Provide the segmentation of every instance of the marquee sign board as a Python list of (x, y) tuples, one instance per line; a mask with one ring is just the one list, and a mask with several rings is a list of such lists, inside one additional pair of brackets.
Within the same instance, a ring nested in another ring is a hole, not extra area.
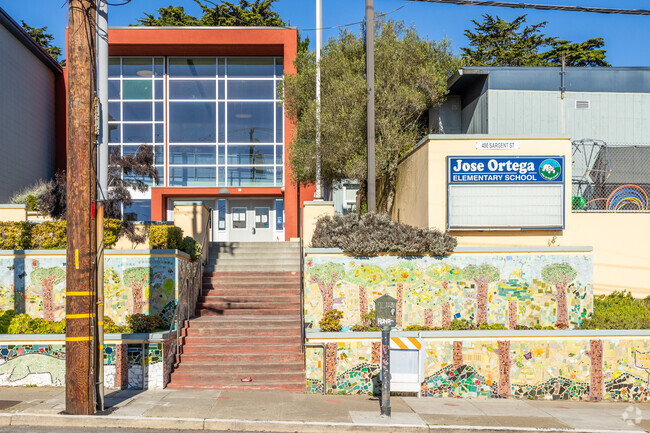
[(560, 229), (564, 228), (565, 188), (565, 161), (563, 156), (449, 156), (447, 162), (447, 206), (448, 214), (447, 223), (448, 229), (457, 230), (534, 229)]

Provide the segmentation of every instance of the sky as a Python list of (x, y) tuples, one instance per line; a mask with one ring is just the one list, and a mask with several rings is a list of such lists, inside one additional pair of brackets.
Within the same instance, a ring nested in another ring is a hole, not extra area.
[[(482, 15), (488, 13), (509, 21), (524, 13), (528, 14), (528, 24), (549, 21), (543, 31), (546, 35), (577, 42), (596, 37), (604, 37), (608, 62), (614, 66), (650, 66), (650, 50), (647, 45), (650, 40), (650, 16), (608, 15), (589, 13), (527, 10), (472, 6), (462, 6), (401, 0), (374, 0), (375, 12), (390, 12), (389, 17), (415, 26), (420, 35), (432, 40), (449, 39), (455, 52), (460, 52), (460, 47), (466, 47), (468, 42), (464, 34), (464, 29), (474, 29), (471, 20), (482, 21)], [(55, 36), (54, 44), (65, 50), (65, 28), (67, 24), (67, 2), (63, 0), (0, 0), (0, 6), (19, 23), (23, 20), (33, 27), (47, 26), (47, 31)], [(136, 23), (145, 12), (154, 13), (158, 8), (170, 5), (185, 7), (186, 12), (196, 16), (201, 16), (199, 7), (191, 0), (133, 0), (128, 4), (120, 6), (109, 6), (109, 26), (125, 26)], [(311, 29), (315, 28), (315, 0), (276, 0), (274, 7), (284, 21), (298, 28), (301, 34), (310, 38), (310, 48), (314, 48), (315, 32)], [(323, 27), (327, 28), (360, 21), (365, 18), (365, 0), (323, 0)], [(573, 5), (631, 9), (650, 9), (650, 0), (523, 0), (529, 3)], [(340, 29), (323, 29), (324, 40), (337, 35)], [(345, 28), (359, 33), (359, 24)], [(110, 3), (119, 4), (124, 0), (111, 0)]]

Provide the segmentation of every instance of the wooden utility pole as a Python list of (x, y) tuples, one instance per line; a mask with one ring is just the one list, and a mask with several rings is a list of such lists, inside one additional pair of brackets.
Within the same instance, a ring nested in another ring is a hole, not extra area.
[(67, 60), (69, 90), (68, 95), (67, 197), (67, 245), (66, 330), (66, 413), (78, 415), (94, 414), (96, 409), (94, 390), (96, 365), (98, 361), (95, 353), (97, 305), (95, 286), (96, 229), (92, 214), (96, 196), (95, 110), (95, 78), (94, 66), (96, 0), (69, 0), (69, 22)]

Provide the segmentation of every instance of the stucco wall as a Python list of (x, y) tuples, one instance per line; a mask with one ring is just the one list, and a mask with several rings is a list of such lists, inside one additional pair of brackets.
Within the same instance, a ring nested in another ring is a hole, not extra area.
[[(458, 238), (458, 245), (464, 247), (549, 247), (592, 246), (594, 265), (594, 293), (603, 294), (616, 290), (629, 290), (637, 297), (650, 296), (650, 213), (588, 213), (571, 211), (571, 142), (567, 139), (537, 139), (505, 138), (520, 141), (520, 149), (514, 150), (486, 151), (476, 149), (476, 141), (499, 140), (499, 137), (475, 136), (457, 136), (452, 139), (448, 136), (441, 138), (434, 136), (422, 147), (427, 149), (428, 171), (427, 175), (428, 181), (417, 171), (413, 169), (426, 155), (420, 150), (406, 156), (399, 166), (398, 173), (404, 184), (398, 191), (393, 214), (394, 220), (398, 211), (402, 219), (411, 213), (419, 215), (424, 204), (428, 205), (428, 224), (413, 219), (412, 224), (423, 227), (446, 229), (446, 156), (453, 155), (507, 156), (512, 155), (565, 155), (565, 230), (461, 231), (451, 232)], [(409, 197), (408, 191), (417, 189), (426, 182), (429, 189), (428, 200), (413, 201), (401, 199), (400, 194)]]
[(393, 210), (392, 218), (401, 222), (418, 227), (426, 227), (428, 223), (428, 212), (427, 199), (429, 196), (429, 183), (428, 168), (429, 164), (428, 153), (428, 143), (423, 143), (420, 147), (412, 151), (411, 156), (402, 161), (398, 169), (397, 176), (395, 198), (395, 203)]
[(5, 28), (0, 25), (0, 75), (1, 79), (0, 86), (0, 147), (2, 154), (0, 161), (0, 202), (5, 204), (15, 191), (31, 184), (40, 179), (50, 179), (54, 173), (55, 143), (55, 74)]

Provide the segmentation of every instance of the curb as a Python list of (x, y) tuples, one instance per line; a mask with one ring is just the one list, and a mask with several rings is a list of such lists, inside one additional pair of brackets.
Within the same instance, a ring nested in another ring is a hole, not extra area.
[(43, 427), (99, 428), (134, 428), (158, 430), (227, 430), (253, 432), (264, 432), (329, 433), (333, 432), (384, 433), (396, 432), (407, 433), (497, 433), (520, 432), (541, 433), (639, 433), (640, 430), (604, 430), (510, 427), (451, 425), (384, 424), (368, 424), (300, 421), (264, 421), (229, 419), (174, 418), (86, 415), (70, 415), (27, 413), (0, 413), (0, 427), (20, 426)]

